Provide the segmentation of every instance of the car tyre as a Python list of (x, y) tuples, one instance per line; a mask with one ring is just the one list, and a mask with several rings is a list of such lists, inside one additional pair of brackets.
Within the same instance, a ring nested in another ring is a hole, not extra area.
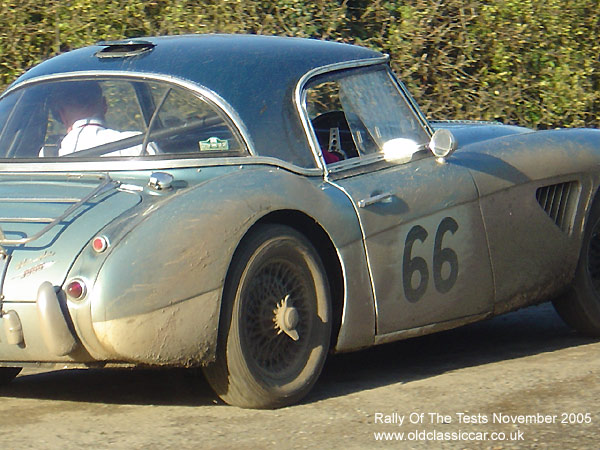
[(21, 372), (22, 368), (18, 367), (0, 367), (0, 387), (9, 383)]
[(311, 243), (301, 234), (289, 227), (280, 225), (266, 225), (258, 228), (245, 238), (236, 252), (225, 284), (216, 360), (212, 365), (203, 369), (209, 383), (222, 400), (229, 404), (241, 407), (262, 409), (282, 407), (296, 402), (308, 393), (318, 378), (329, 350), (331, 330), (331, 311), (329, 287), (320, 258)]
[(600, 201), (594, 201), (584, 232), (579, 260), (574, 279), (567, 293), (553, 301), (554, 307), (565, 322), (571, 327), (584, 334), (592, 336), (600, 336)]

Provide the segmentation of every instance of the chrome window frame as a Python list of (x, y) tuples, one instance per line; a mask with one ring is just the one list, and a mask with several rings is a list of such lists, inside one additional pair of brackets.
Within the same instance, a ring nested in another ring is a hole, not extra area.
[(406, 101), (409, 108), (413, 113), (427, 135), (431, 137), (433, 132), (426, 118), (408, 91), (392, 72), (389, 66), (389, 55), (385, 55), (380, 58), (377, 58), (340, 63), (325, 66), (309, 71), (301, 78), (296, 87), (294, 101), (311, 150), (319, 167), (323, 170), (326, 175), (372, 165), (377, 162), (384, 161), (384, 156), (381, 152), (328, 164), (326, 163), (310, 121), (306, 105), (307, 93), (306, 87), (315, 77), (343, 70), (354, 69), (380, 65), (385, 67), (385, 71), (393, 84), (397, 88), (399, 93)]
[[(172, 159), (148, 159), (142, 160), (133, 158), (129, 159), (125, 158), (117, 160), (70, 161), (39, 162), (35, 160), (16, 162), (0, 163), (0, 178), (5, 172), (24, 173), (35, 171), (40, 172), (55, 172), (72, 173), (89, 172), (116, 173), (132, 171), (149, 171), (194, 168), (202, 168), (224, 166), (269, 166), (306, 176), (323, 176), (323, 170), (319, 168), (304, 168), (274, 157), (258, 156), (237, 156), (220, 158), (216, 157), (207, 157)], [(46, 158), (38, 158), (41, 160)]]

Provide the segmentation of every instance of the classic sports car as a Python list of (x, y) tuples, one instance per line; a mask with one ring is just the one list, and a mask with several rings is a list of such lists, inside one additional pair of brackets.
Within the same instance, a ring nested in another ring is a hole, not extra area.
[(358, 46), (304, 39), (252, 36), (203, 35), (136, 39), (103, 43), (59, 55), (27, 71), (0, 98), (0, 382), (10, 382), (23, 366), (44, 364), (70, 367), (151, 366), (202, 367), (210, 384), (225, 402), (245, 407), (272, 408), (297, 402), (316, 382), (328, 352), (344, 352), (455, 327), (551, 299), (564, 320), (583, 333), (600, 335), (600, 131), (586, 129), (541, 131), (484, 122), (428, 122), (389, 66), (387, 56)]

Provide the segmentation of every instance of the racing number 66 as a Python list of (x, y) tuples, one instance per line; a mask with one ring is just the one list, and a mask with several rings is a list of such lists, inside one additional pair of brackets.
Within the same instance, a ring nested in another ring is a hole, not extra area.
[[(418, 256), (412, 257), (412, 248), (416, 241), (424, 243), (428, 236), (428, 232), (420, 225), (414, 225), (408, 233), (405, 241), (402, 272), (404, 293), (408, 301), (414, 303), (418, 302), (425, 292), (429, 281), (429, 269), (425, 259)], [(440, 223), (435, 234), (433, 257), (433, 277), (436, 290), (441, 293), (447, 293), (455, 284), (458, 274), (459, 267), (457, 254), (452, 248), (442, 247), (442, 242), (446, 232), (456, 233), (459, 224), (451, 217), (446, 217)], [(445, 262), (449, 264), (450, 271), (445, 279), (442, 274), (442, 267)], [(420, 274), (419, 283), (415, 288), (412, 284), (412, 278), (416, 271)]]

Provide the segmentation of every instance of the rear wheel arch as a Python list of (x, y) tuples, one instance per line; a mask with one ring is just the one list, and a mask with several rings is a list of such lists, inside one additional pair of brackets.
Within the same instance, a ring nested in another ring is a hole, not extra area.
[(238, 406), (256, 408), (270, 408), (288, 405), (302, 398), (310, 389), (318, 377), (331, 344), (331, 324), (332, 320), (329, 280), (319, 252), (307, 236), (289, 225), (267, 220), (261, 221), (250, 228), (235, 251), (226, 277), (221, 308), (216, 362), (204, 367), (205, 376), (217, 394), (226, 402)]
[(330, 288), (330, 295), (332, 314), (331, 348), (335, 348), (341, 325), (345, 294), (344, 285), (344, 277), (341, 262), (332, 240), (319, 222), (307, 214), (298, 210), (286, 209), (271, 212), (261, 217), (248, 229), (240, 240), (233, 254), (226, 274), (225, 285), (231, 274), (231, 265), (236, 253), (240, 248), (243, 242), (258, 228), (263, 225), (274, 224), (289, 226), (304, 236), (313, 246), (317, 252), (324, 267)]
[(279, 210), (270, 213), (260, 219), (248, 230), (247, 235), (257, 227), (268, 224), (276, 224), (288, 226), (303, 235), (313, 246), (317, 252), (324, 267), (329, 284), (332, 313), (332, 337), (331, 348), (335, 347), (340, 329), (344, 303), (344, 286), (343, 273), (341, 263), (334, 245), (328, 234), (320, 224), (314, 219), (308, 215), (300, 211), (294, 210)]

